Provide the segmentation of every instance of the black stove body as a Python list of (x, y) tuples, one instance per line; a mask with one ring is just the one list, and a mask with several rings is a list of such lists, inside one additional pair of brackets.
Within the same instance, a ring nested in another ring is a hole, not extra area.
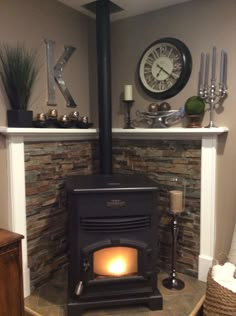
[[(157, 245), (158, 210), (157, 205), (157, 188), (154, 182), (141, 175), (92, 175), (86, 176), (72, 177), (68, 179), (67, 184), (69, 207), (69, 277), (68, 316), (77, 316), (82, 314), (83, 310), (91, 308), (98, 308), (112, 306), (123, 306), (129, 304), (147, 304), (152, 311), (162, 309), (162, 298), (157, 287), (157, 270), (156, 266), (158, 250)], [(118, 259), (110, 268), (105, 268), (111, 257)], [(127, 263), (120, 262), (123, 255)]]

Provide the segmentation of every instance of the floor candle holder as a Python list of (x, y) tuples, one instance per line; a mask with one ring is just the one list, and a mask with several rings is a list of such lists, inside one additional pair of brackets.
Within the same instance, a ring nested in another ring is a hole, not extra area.
[(134, 129), (134, 127), (132, 125), (131, 116), (130, 111), (131, 113), (131, 108), (133, 104), (134, 100), (123, 100), (123, 101), (125, 104), (127, 111), (127, 116), (126, 123), (124, 129)]
[[(172, 217), (172, 255), (171, 268), (171, 272), (168, 278), (164, 279), (162, 282), (163, 286), (171, 290), (182, 290), (185, 286), (184, 282), (176, 277), (176, 255), (177, 247), (178, 225), (178, 217), (180, 213), (184, 211), (183, 204), (184, 203), (185, 204), (185, 191), (172, 190), (172, 191), (168, 192), (170, 193), (170, 210), (169, 212)], [(184, 196), (183, 195), (184, 192)]]
[(183, 281), (176, 277), (176, 256), (177, 246), (178, 226), (178, 219), (179, 213), (174, 212), (170, 211), (170, 213), (172, 217), (172, 257), (171, 268), (171, 272), (168, 278), (164, 279), (162, 282), (163, 286), (168, 289), (173, 290), (181, 290), (185, 287), (185, 283)]

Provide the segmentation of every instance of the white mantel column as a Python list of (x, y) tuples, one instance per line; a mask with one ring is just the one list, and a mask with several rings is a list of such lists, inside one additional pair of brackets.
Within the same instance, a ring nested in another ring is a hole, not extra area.
[(27, 233), (26, 216), (26, 203), (25, 180), (25, 162), (24, 143), (28, 141), (36, 142), (45, 141), (75, 141), (93, 139), (97, 137), (97, 129), (48, 129), (26, 128), (16, 128), (0, 127), (0, 133), (6, 137), (7, 172), (8, 180), (8, 208), (6, 216), (8, 222), (6, 227), (2, 227), (17, 233), (21, 234), (25, 237), (22, 241), (22, 263), (23, 271), (24, 293), (24, 297), (30, 296), (30, 271), (28, 267)]
[(25, 174), (24, 151), (24, 136), (12, 136), (9, 138), (7, 138), (7, 165), (9, 181), (8, 182), (9, 201), (8, 226), (12, 231), (23, 235), (24, 239), (22, 241), (22, 264), (23, 270), (24, 292), (24, 297), (30, 295), (30, 280), (28, 264), (27, 243), (26, 213), (26, 205), (25, 182)]
[(200, 247), (198, 275), (198, 279), (202, 281), (206, 281), (208, 272), (212, 264), (214, 257), (215, 248), (216, 222), (215, 205), (216, 193), (216, 175), (217, 141), (217, 135), (212, 135), (210, 136), (205, 136), (202, 138), (201, 155), (201, 178), (200, 219)]

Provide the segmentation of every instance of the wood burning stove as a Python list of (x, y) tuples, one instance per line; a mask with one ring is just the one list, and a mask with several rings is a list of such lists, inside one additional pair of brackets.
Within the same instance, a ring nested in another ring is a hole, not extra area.
[(79, 316), (84, 309), (119, 305), (146, 303), (153, 310), (162, 309), (162, 298), (157, 287), (157, 231), (158, 223), (157, 188), (154, 182), (141, 175), (92, 175), (86, 176), (72, 177), (68, 179), (67, 186), (69, 205), (69, 284), (68, 307), (68, 316)]

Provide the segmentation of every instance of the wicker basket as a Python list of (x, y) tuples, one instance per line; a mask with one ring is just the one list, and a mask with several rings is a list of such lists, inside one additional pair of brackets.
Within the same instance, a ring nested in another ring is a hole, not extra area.
[(234, 293), (230, 290), (222, 286), (218, 283), (212, 278), (212, 269), (210, 269), (208, 273), (207, 282), (206, 297), (203, 306), (204, 306), (203, 311), (204, 311), (203, 315), (206, 316), (232, 316), (236, 315), (236, 293)]

